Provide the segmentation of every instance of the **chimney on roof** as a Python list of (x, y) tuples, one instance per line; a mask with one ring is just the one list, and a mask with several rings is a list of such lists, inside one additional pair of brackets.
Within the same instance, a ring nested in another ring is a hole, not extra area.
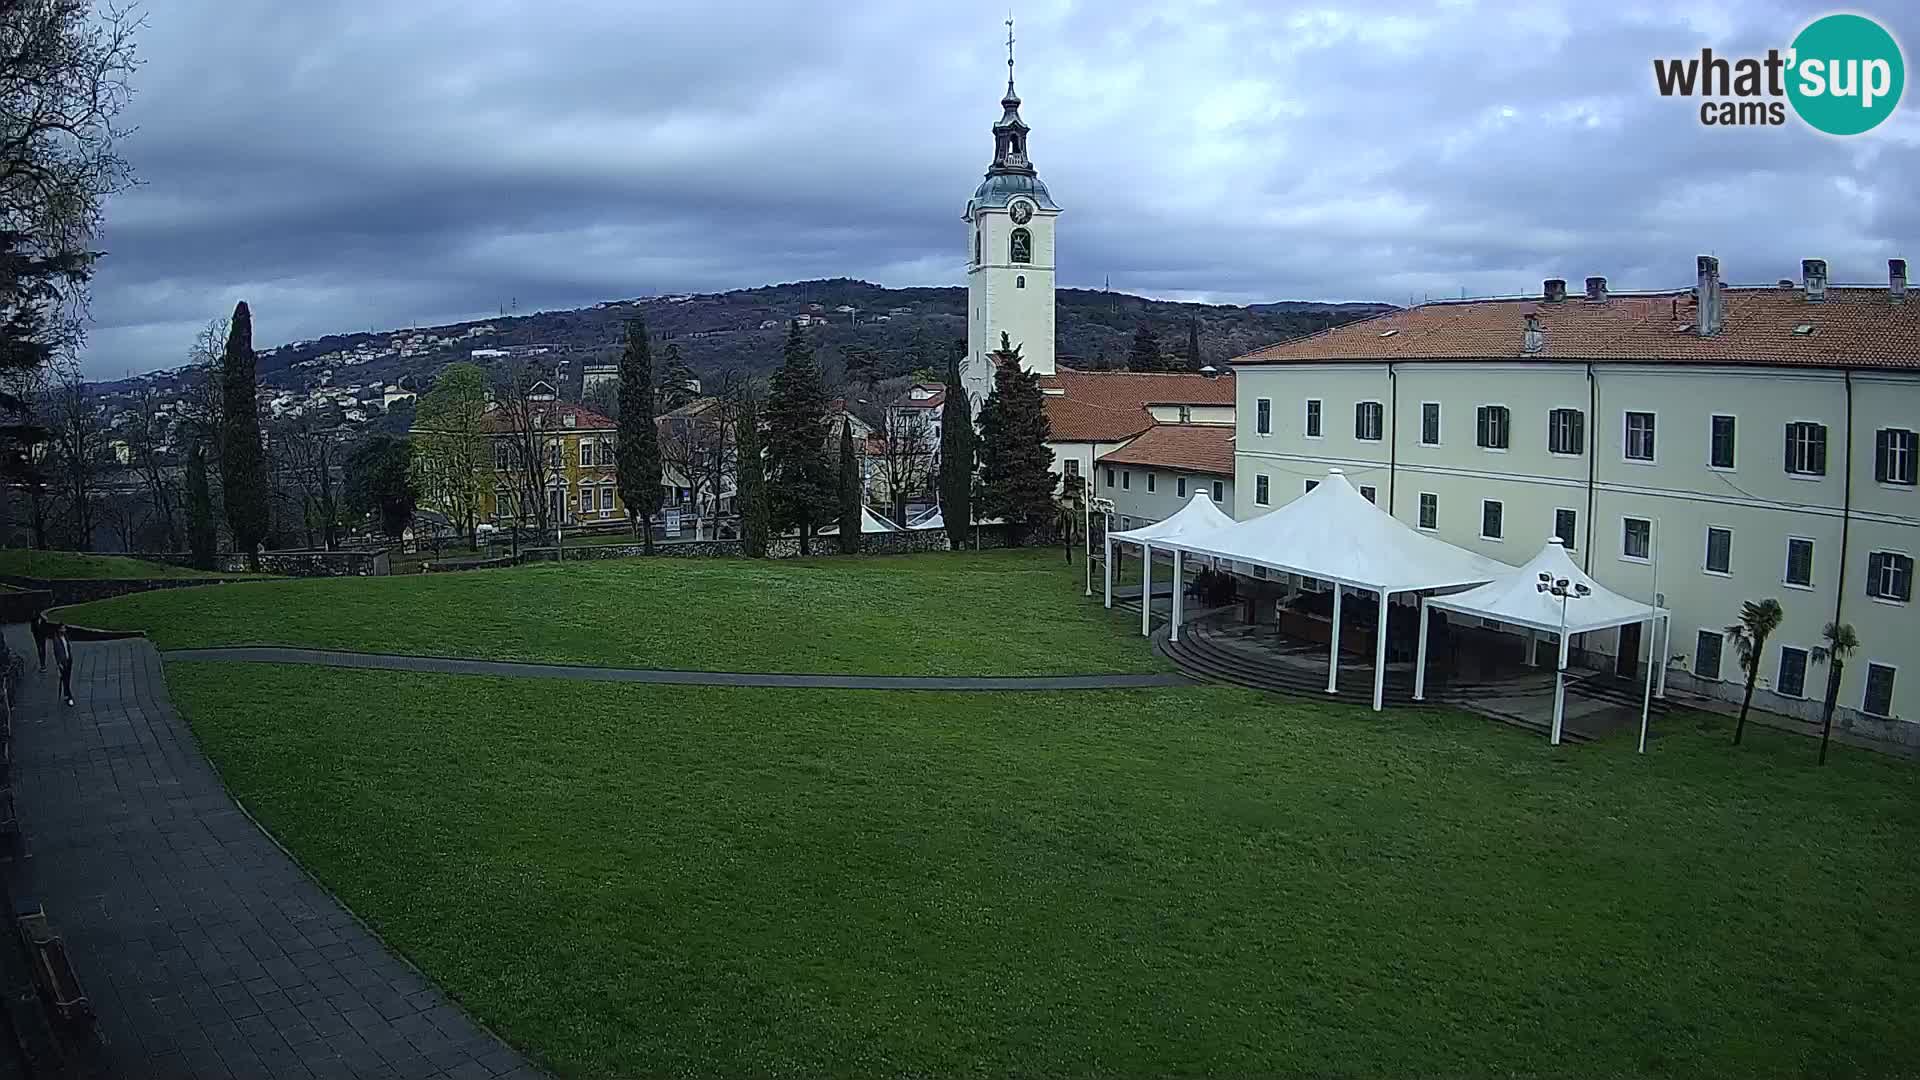
[(1805, 289), (1805, 298), (1811, 302), (1825, 301), (1827, 288), (1827, 262), (1822, 259), (1806, 259), (1801, 262)]
[(1907, 268), (1905, 259), (1895, 258), (1888, 261), (1889, 271), (1889, 292), (1892, 302), (1896, 304), (1903, 303), (1907, 288)]
[(1703, 337), (1713, 335), (1719, 331), (1723, 316), (1723, 302), (1717, 257), (1702, 255), (1696, 259), (1697, 284), (1696, 289), (1696, 333)]
[(1538, 353), (1544, 346), (1544, 337), (1538, 313), (1529, 312), (1525, 317), (1525, 329), (1523, 337), (1523, 353), (1530, 354)]
[(1587, 300), (1591, 302), (1604, 303), (1607, 299), (1607, 279), (1602, 276), (1588, 276), (1585, 282)]
[(1566, 298), (1566, 280), (1555, 278), (1545, 280), (1543, 284), (1544, 300), (1549, 303), (1555, 303), (1564, 302)]

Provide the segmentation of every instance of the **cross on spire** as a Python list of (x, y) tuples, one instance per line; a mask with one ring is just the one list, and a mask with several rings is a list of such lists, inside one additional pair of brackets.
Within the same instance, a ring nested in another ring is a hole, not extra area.
[(1007, 44), (1008, 50), (1009, 85), (1010, 93), (1014, 80), (1014, 47), (1015, 43), (1013, 15), (1010, 11), (1009, 17), (1006, 21), (1008, 32)]

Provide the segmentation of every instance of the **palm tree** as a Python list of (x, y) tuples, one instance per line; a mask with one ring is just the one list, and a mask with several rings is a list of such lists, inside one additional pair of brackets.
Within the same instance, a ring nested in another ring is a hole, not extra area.
[(1853, 627), (1847, 623), (1828, 622), (1823, 629), (1823, 645), (1811, 649), (1810, 658), (1814, 663), (1830, 663), (1823, 712), (1822, 732), (1818, 764), (1824, 765), (1827, 755), (1831, 726), (1844, 665), (1859, 649), (1860, 643)]
[(1770, 598), (1757, 603), (1750, 601), (1744, 603), (1739, 621), (1726, 627), (1726, 633), (1736, 647), (1740, 666), (1746, 675), (1745, 692), (1733, 741), (1736, 746), (1741, 742), (1767, 639), (1781, 624), (1784, 612), (1777, 600)]

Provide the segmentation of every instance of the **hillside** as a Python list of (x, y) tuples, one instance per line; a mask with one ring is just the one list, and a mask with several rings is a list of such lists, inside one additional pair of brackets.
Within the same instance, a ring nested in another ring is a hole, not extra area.
[[(263, 351), (258, 365), (263, 388), (298, 392), (319, 385), (406, 383), (422, 387), (443, 364), (467, 358), (497, 368), (529, 355), (559, 367), (565, 379), (576, 380), (582, 365), (615, 360), (625, 319), (642, 316), (656, 342), (674, 341), (696, 374), (709, 379), (734, 369), (763, 374), (778, 364), (787, 324), (798, 316), (824, 321), (807, 329), (831, 374), (848, 347), (872, 351), (880, 378), (938, 366), (950, 344), (965, 338), (966, 291), (960, 287), (891, 289), (852, 279), (827, 279), (732, 291), (611, 301), (591, 307), (488, 319), (439, 327), (327, 336)], [(1058, 354), (1064, 363), (1086, 367), (1123, 365), (1136, 329), (1143, 321), (1152, 326), (1168, 353), (1185, 351), (1189, 320), (1196, 320), (1204, 359), (1216, 363), (1258, 347), (1387, 309), (1379, 304), (1328, 304), (1294, 301), (1240, 307), (1151, 300), (1121, 293), (1071, 289), (1058, 292)], [(124, 387), (110, 382), (99, 388), (109, 394)]]

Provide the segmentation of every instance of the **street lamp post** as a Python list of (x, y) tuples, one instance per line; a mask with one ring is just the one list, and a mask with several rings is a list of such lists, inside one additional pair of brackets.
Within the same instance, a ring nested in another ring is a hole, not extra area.
[(1566, 578), (1555, 579), (1549, 572), (1541, 571), (1536, 587), (1537, 592), (1553, 595), (1561, 600), (1561, 607), (1554, 705), (1550, 734), (1550, 745), (1560, 745), (1562, 738), (1565, 680), (1569, 654), (1567, 629), (1568, 601), (1572, 599), (1584, 599), (1590, 595), (1591, 589), (1584, 584), (1572, 583)]

